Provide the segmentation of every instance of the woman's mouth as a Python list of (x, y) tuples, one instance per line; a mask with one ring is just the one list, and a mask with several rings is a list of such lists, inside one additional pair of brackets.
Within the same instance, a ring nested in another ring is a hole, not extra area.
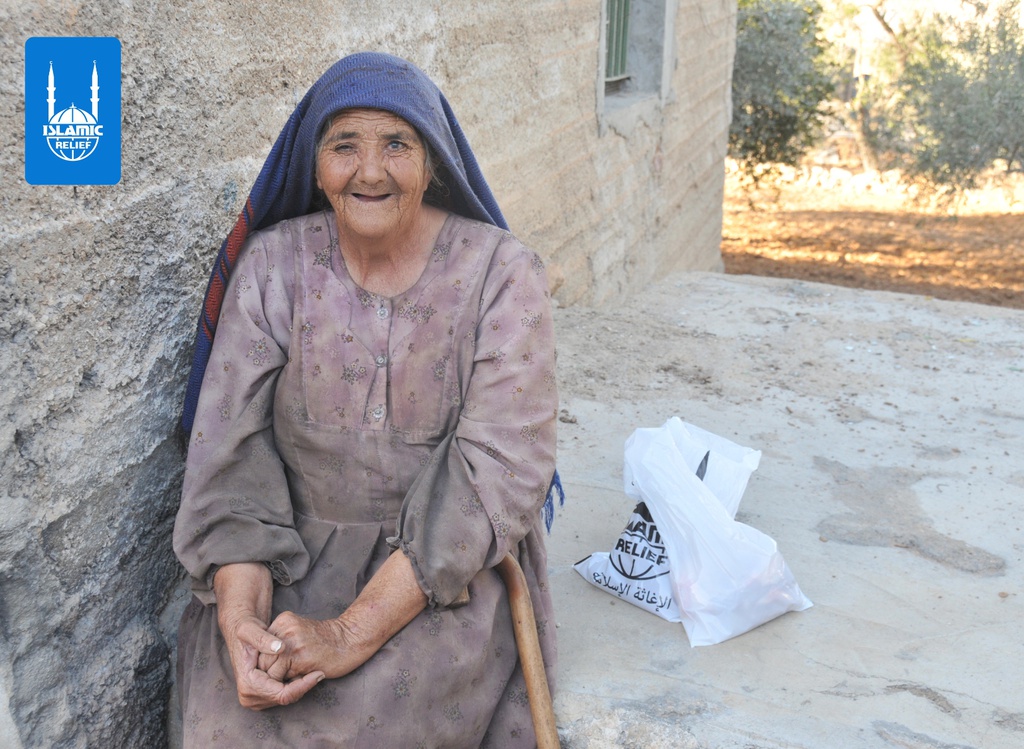
[(381, 202), (392, 196), (390, 193), (375, 195), (356, 193), (352, 193), (353, 197), (362, 202), (368, 202), (372, 203)]

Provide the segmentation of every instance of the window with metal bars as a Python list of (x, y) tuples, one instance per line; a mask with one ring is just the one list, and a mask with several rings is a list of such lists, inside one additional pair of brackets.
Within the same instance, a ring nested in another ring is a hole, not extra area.
[(606, 0), (606, 59), (605, 82), (614, 84), (630, 77), (627, 71), (627, 53), (629, 45), (629, 32), (630, 0)]
[(650, 96), (658, 97), (662, 102), (668, 94), (667, 80), (672, 67), (675, 16), (679, 0), (605, 0), (603, 5), (605, 41), (604, 56), (597, 71), (597, 82), (601, 89), (598, 100), (601, 112), (628, 107)]

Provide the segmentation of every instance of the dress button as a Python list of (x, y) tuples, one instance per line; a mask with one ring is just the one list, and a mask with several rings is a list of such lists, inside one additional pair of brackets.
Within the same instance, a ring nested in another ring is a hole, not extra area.
[(385, 319), (389, 316), (389, 312), (387, 308), (383, 306), (377, 308), (377, 316), (381, 319)]
[(383, 355), (378, 355), (375, 360), (376, 365), (379, 367), (384, 367), (388, 362), (387, 356)]
[(371, 412), (374, 419), (379, 421), (384, 416), (385, 410), (383, 405), (379, 405)]

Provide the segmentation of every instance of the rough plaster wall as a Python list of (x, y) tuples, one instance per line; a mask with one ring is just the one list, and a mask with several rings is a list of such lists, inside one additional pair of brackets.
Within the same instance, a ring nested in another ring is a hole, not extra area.
[[(519, 144), (510, 178), (516, 182), (507, 204), (515, 226), (528, 227), (522, 234), (549, 259), (552, 280), (562, 303), (601, 303), (638, 289), (669, 269), (721, 270), (719, 251), (724, 160), (730, 111), (728, 101), (735, 35), (736, 0), (679, 0), (665, 3), (675, 31), (666, 66), (672, 75), (663, 88), (668, 94), (628, 92), (619, 98), (593, 95), (593, 43), (585, 35), (558, 58), (561, 65), (572, 65), (579, 83), (573, 96), (562, 95), (556, 107), (537, 107)], [(582, 3), (580, 20), (565, 22), (563, 28), (592, 31), (600, 3)], [(553, 62), (542, 57), (542, 74)], [(595, 110), (599, 113), (597, 129), (592, 116)]]
[(724, 164), (731, 113), (730, 85), (735, 47), (736, 1), (732, 0), (709, 2), (680, 0), (676, 22), (676, 66), (672, 80), (672, 100), (666, 108), (665, 130), (672, 138), (664, 147), (659, 192), (663, 201), (662, 215), (665, 227), (657, 239), (655, 278), (670, 270), (689, 269), (722, 270), (720, 252), (724, 180)]
[[(6, 386), (0, 389), (0, 637), (0, 745), (7, 747), (157, 747), (166, 743), (166, 709), (171, 679), (170, 650), (183, 595), (169, 537), (180, 484), (181, 457), (174, 433), (199, 297), (213, 256), (284, 120), (311, 82), (340, 55), (373, 47), (406, 56), (428, 70), (452, 101), (515, 231), (546, 258), (562, 302), (608, 300), (679, 264), (700, 269), (717, 267), (733, 2), (678, 0), (677, 65), (669, 100), (644, 107), (631, 128), (599, 134), (595, 88), (602, 7), (598, 0), (532, 0), (503, 2), (395, 0), (386, 7), (356, 0), (290, 3), (216, 2), (141, 3), (133, 0), (13, 0), (0, 6), (0, 34), (8, 52), (0, 61), (0, 187), (0, 371)], [(108, 187), (32, 187), (23, 182), (23, 44), (26, 37), (116, 35), (123, 43), (123, 179)]]

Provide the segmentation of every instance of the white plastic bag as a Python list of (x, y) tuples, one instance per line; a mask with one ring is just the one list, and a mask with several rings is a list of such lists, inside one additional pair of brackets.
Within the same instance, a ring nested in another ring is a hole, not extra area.
[[(758, 465), (760, 453), (735, 444), (673, 418), (660, 428), (637, 429), (626, 442), (624, 480), (626, 493), (646, 505), (666, 545), (672, 591), (691, 646), (715, 644), (741, 634), (787, 612), (805, 610), (813, 604), (803, 594), (771, 537), (733, 519), (750, 474)], [(706, 458), (705, 484), (697, 475), (703, 454)], [(717, 498), (711, 487), (723, 495)]]
[(645, 504), (641, 501), (634, 510), (611, 552), (596, 552), (576, 563), (573, 568), (589, 582), (612, 595), (657, 615), (671, 622), (681, 622), (672, 591), (668, 559), (664, 542)]
[[(660, 429), (666, 431), (690, 475), (698, 477), (725, 508), (731, 519), (735, 516), (751, 475), (759, 465), (761, 452), (738, 444), (674, 417), (666, 422)], [(628, 492), (632, 481), (630, 460), (626, 457), (624, 479)]]

